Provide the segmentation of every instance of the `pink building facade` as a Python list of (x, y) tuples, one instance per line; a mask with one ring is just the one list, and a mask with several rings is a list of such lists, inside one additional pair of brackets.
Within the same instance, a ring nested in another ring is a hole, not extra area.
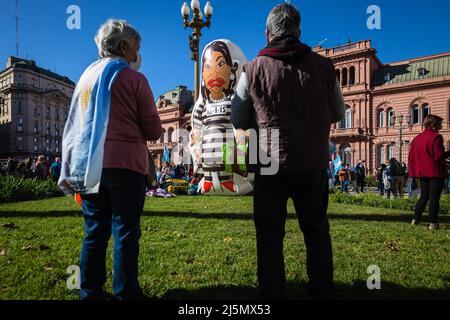
[(386, 64), (382, 63), (376, 55), (377, 51), (371, 46), (371, 41), (367, 40), (332, 48), (315, 47), (314, 51), (331, 59), (336, 67), (337, 78), (340, 82), (346, 105), (346, 112), (344, 120), (332, 126), (331, 131), (331, 140), (336, 144), (340, 158), (353, 167), (362, 159), (367, 160), (367, 166), (371, 172), (382, 163), (393, 157), (407, 164), (410, 145), (415, 136), (423, 130), (423, 120), (427, 115), (432, 113), (444, 118), (444, 127), (441, 133), (444, 137), (446, 148), (450, 149), (450, 52)]

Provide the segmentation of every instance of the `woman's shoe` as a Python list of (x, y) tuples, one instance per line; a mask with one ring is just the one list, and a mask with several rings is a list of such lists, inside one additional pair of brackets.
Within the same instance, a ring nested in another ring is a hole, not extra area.
[(439, 228), (439, 224), (437, 223), (430, 223), (429, 228), (429, 230), (438, 230)]
[(413, 219), (411, 223), (412, 227), (413, 226), (419, 225), (419, 221), (418, 221), (415, 219)]

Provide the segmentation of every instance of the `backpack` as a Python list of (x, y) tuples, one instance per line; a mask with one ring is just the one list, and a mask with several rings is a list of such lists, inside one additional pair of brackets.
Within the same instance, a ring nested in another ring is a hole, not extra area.
[(393, 164), (391, 164), (388, 168), (388, 175), (391, 176), (399, 176), (400, 174), (400, 172), (399, 167), (397, 163)]

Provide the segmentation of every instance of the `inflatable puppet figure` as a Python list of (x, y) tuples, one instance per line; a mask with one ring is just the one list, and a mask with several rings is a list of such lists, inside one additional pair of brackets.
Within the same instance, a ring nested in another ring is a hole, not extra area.
[(191, 120), (192, 128), (190, 136), (190, 149), (194, 164), (195, 171), (204, 175), (199, 184), (199, 190), (202, 194), (217, 195), (243, 195), (252, 191), (253, 174), (247, 174), (246, 158), (248, 154), (248, 141), (249, 133), (242, 130), (235, 130), (231, 123), (231, 102), (244, 65), (247, 61), (245, 56), (239, 47), (229, 40), (221, 39), (209, 43), (205, 48), (202, 55), (202, 74), (201, 93), (194, 107)]

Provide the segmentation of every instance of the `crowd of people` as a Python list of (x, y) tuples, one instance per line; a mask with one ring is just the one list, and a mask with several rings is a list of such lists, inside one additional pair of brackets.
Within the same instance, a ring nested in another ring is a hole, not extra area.
[(51, 179), (56, 182), (57, 182), (60, 176), (61, 170), (61, 159), (57, 156), (52, 163), (45, 156), (41, 155), (35, 158), (31, 157), (24, 159), (18, 159), (14, 156), (10, 156), (4, 166), (0, 166), (0, 174), (13, 176), (17, 178), (26, 178), (40, 180), (44, 180)]
[[(387, 161), (376, 168), (373, 177), (375, 181), (376, 192), (388, 199), (394, 198), (403, 198), (406, 194), (410, 197), (420, 196), (421, 185), (420, 184), (420, 178), (410, 177), (408, 167), (405, 162), (400, 163), (396, 158), (392, 158)], [(339, 187), (342, 193), (349, 193), (351, 190), (357, 193), (364, 192), (366, 177), (368, 172), (365, 166), (365, 160), (361, 160), (357, 165), (353, 167), (343, 162), (341, 164), (340, 169), (335, 170), (332, 161), (330, 161), (330, 167), (328, 170), (330, 181), (330, 190)], [(450, 194), (450, 162), (447, 162), (447, 178), (441, 190), (444, 194)], [(336, 173), (333, 176), (332, 172)]]
[(365, 164), (365, 160), (360, 160), (356, 166), (352, 167), (345, 162), (341, 162), (340, 168), (336, 169), (332, 161), (330, 161), (328, 172), (330, 184), (330, 189), (334, 189), (334, 187), (340, 186), (341, 192), (348, 192), (352, 190), (356, 191), (357, 193), (364, 192), (365, 185), (366, 181), (367, 170)]
[(164, 189), (167, 191), (168, 187), (167, 180), (177, 179), (186, 181), (188, 183), (186, 191), (189, 195), (198, 195), (199, 191), (198, 187), (200, 179), (201, 178), (199, 174), (195, 173), (192, 165), (186, 166), (181, 164), (175, 165), (169, 165), (165, 164), (161, 167), (155, 169), (155, 172), (150, 172), (150, 174), (154, 175), (155, 179), (149, 188)]
[[(395, 198), (402, 198), (404, 195), (405, 187), (411, 190), (416, 189), (418, 187), (411, 184), (416, 180), (408, 178), (408, 167), (404, 162), (400, 163), (396, 158), (391, 158), (391, 159), (376, 169), (375, 176), (377, 183), (377, 190), (380, 194), (385, 196), (387, 198), (391, 198), (391, 194)], [(412, 195), (411, 191), (407, 194)]]

